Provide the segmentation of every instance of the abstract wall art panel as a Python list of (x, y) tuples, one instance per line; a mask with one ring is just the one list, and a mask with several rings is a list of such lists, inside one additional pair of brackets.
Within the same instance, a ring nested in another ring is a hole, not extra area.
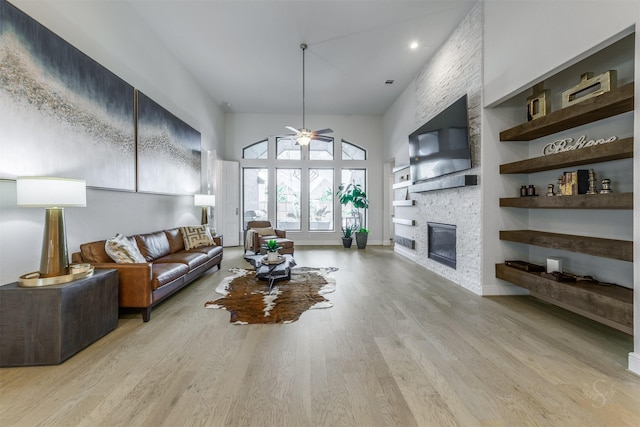
[(135, 139), (134, 88), (130, 85), (4, 0), (0, 0), (0, 179), (14, 179), (18, 176), (31, 175), (49, 175), (85, 179), (88, 186), (131, 191), (135, 191)]
[(137, 90), (137, 99), (138, 117), (137, 124), (138, 182), (137, 191), (153, 193), (182, 195), (193, 194), (200, 191), (201, 183), (201, 134), (166, 110), (141, 92)]

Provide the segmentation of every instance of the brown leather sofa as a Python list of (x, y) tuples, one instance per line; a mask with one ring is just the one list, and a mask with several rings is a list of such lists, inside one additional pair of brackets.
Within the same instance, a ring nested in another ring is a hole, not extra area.
[[(293, 255), (294, 251), (294, 242), (291, 240), (286, 238), (286, 230), (274, 229), (269, 221), (249, 221), (247, 224), (247, 228), (244, 235), (245, 241), (245, 250), (253, 250), (256, 254), (261, 252), (262, 245), (272, 239), (277, 241), (278, 245), (282, 247), (278, 252), (281, 254), (288, 254)], [(259, 234), (261, 233), (254, 233), (252, 241), (247, 245), (247, 235), (249, 230), (265, 230), (267, 229), (272, 229), (274, 233)]]
[(80, 245), (80, 251), (72, 255), (72, 262), (89, 263), (99, 269), (117, 269), (119, 274), (119, 306), (123, 308), (139, 308), (144, 322), (149, 321), (152, 307), (199, 277), (215, 265), (220, 269), (223, 256), (222, 242), (220, 237), (214, 237), (217, 246), (207, 246), (186, 250), (180, 228), (175, 228), (156, 232), (129, 236), (128, 239), (135, 242), (147, 263), (116, 263), (110, 258), (105, 249), (106, 240), (87, 243)]

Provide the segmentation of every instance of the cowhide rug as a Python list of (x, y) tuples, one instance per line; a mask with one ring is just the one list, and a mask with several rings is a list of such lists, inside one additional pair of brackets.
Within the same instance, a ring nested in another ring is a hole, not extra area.
[(215, 291), (225, 296), (216, 300), (204, 303), (206, 308), (214, 308), (225, 309), (231, 313), (230, 322), (234, 324), (256, 324), (289, 323), (296, 321), (302, 313), (310, 309), (328, 308), (334, 305), (322, 295), (335, 291), (335, 279), (327, 275), (338, 269), (333, 267), (325, 268), (297, 267), (292, 269), (291, 280), (284, 280), (278, 281), (274, 284), (271, 294), (268, 294), (269, 287), (267, 280), (260, 280), (255, 278), (255, 271), (242, 269), (231, 269), (234, 275), (224, 278)]

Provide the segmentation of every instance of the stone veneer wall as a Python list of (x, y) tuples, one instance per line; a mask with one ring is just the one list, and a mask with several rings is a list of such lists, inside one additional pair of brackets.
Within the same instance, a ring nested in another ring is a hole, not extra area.
[[(468, 98), (472, 160), (472, 169), (458, 174), (479, 174), (479, 186), (419, 193), (412, 193), (418, 209), (415, 234), (416, 246), (415, 259), (418, 264), (478, 294), (482, 294), (481, 190), (480, 151), (481, 147), (480, 134), (481, 110), (483, 11), (480, 1), (464, 19), (437, 53), (423, 68), (415, 79), (416, 113), (416, 128), (420, 126), (466, 93)], [(457, 225), (457, 270), (447, 267), (428, 258), (427, 221)]]

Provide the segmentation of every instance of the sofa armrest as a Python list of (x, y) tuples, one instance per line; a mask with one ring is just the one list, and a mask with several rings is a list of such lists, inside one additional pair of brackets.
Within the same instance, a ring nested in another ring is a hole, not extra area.
[(214, 241), (215, 242), (217, 246), (223, 246), (222, 238), (218, 235), (214, 236), (212, 236)]
[(148, 307), (153, 301), (153, 291), (151, 282), (152, 276), (152, 263), (93, 263), (95, 269), (114, 269), (118, 271), (119, 281), (119, 303), (120, 307)]

